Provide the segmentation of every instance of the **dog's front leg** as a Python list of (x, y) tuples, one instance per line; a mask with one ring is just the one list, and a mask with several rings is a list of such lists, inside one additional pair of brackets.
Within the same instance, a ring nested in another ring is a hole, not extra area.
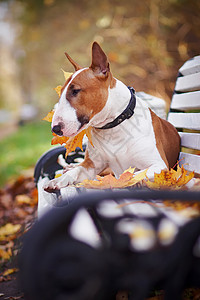
[(44, 190), (48, 192), (52, 192), (60, 189), (65, 187), (69, 185), (75, 184), (84, 180), (85, 179), (87, 179), (94, 178), (96, 174), (94, 169), (88, 169), (88, 170), (82, 166), (78, 165), (80, 166), (75, 167), (72, 169), (66, 172), (61, 176), (52, 180), (51, 180), (44, 186)]
[[(107, 165), (100, 155), (99, 154), (97, 150), (90, 149), (90, 156), (87, 148), (84, 161), (80, 164), (75, 167), (70, 169), (66, 172), (64, 171), (63, 175), (59, 177), (49, 181), (49, 183), (44, 186), (44, 190), (50, 192), (54, 192), (52, 191), (58, 190), (67, 186), (81, 182), (86, 179), (94, 179), (97, 174), (103, 170), (104, 170)], [(93, 160), (90, 158), (92, 156)]]

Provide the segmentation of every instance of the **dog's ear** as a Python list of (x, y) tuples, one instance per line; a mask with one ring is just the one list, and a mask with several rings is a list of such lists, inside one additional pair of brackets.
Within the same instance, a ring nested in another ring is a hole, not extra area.
[(80, 66), (70, 57), (68, 53), (65, 52), (65, 54), (70, 63), (74, 66), (76, 72), (77, 71), (79, 70), (82, 69), (81, 66)]
[(101, 48), (97, 42), (94, 42), (92, 46), (92, 63), (90, 67), (95, 73), (96, 75), (107, 76), (109, 71), (110, 71), (108, 59), (106, 55)]

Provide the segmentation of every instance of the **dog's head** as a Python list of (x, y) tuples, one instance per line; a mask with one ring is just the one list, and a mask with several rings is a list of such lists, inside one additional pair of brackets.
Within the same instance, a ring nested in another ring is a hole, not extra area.
[(74, 67), (75, 68), (75, 72), (65, 83), (61, 91), (61, 95), (52, 120), (52, 131), (58, 135), (63, 136), (73, 136), (82, 130), (88, 127), (90, 122), (94, 116), (102, 110), (106, 103), (108, 98), (108, 93), (109, 87), (112, 88), (115, 84), (115, 80), (111, 74), (107, 57), (101, 48), (95, 41), (92, 47), (92, 62), (90, 67), (86, 68), (82, 68), (76, 63), (72, 59), (66, 52), (65, 54)]

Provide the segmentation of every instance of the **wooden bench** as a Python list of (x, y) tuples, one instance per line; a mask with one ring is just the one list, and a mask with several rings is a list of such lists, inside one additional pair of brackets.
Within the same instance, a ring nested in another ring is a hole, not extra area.
[[(178, 300), (184, 287), (191, 286), (200, 286), (200, 247), (198, 240), (200, 233), (200, 218), (193, 219), (178, 214), (172, 207), (168, 208), (163, 204), (163, 200), (174, 201), (200, 201), (200, 192), (188, 191), (157, 191), (132, 189), (128, 190), (106, 191), (82, 193), (74, 198), (71, 204), (71, 198), (59, 203), (60, 195), (47, 195), (46, 202), (55, 208), (42, 217), (39, 221), (30, 231), (26, 237), (21, 257), (21, 274), (24, 290), (31, 300), (46, 299), (53, 299), (60, 295), (62, 299), (100, 300), (105, 299), (144, 299), (148, 296), (151, 289), (159, 287), (165, 289), (165, 300)], [(195, 57), (194, 59), (187, 61), (179, 71), (168, 119), (180, 132), (182, 149), (180, 156), (180, 165), (184, 164), (185, 169), (195, 171), (196, 175), (200, 175), (200, 157), (197, 153), (200, 149), (200, 112), (200, 57)], [(59, 147), (45, 154), (36, 167), (35, 176), (38, 182), (39, 199), (44, 201), (46, 196), (42, 191), (42, 184), (48, 174), (51, 178), (59, 167), (57, 163), (57, 156), (65, 152), (63, 147)], [(69, 159), (82, 155), (78, 149)], [(128, 291), (120, 298), (117, 290), (124, 290)], [(192, 153), (188, 153), (188, 149), (192, 149)]]
[[(197, 56), (192, 59), (187, 61), (179, 70), (179, 74), (176, 82), (175, 89), (172, 99), (170, 111), (168, 117), (168, 121), (172, 123), (178, 130), (181, 137), (181, 146), (187, 149), (182, 148), (179, 159), (180, 161), (180, 165), (184, 165), (185, 169), (191, 171), (195, 171), (196, 175), (200, 174), (200, 156), (195, 154), (197, 153), (200, 154), (200, 151), (193, 151), (196, 150), (200, 150), (200, 56)], [(185, 151), (189, 149), (193, 149), (192, 153)]]

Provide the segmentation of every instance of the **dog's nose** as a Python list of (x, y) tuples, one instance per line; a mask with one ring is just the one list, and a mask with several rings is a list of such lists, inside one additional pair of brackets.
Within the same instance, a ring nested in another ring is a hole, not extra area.
[(55, 125), (54, 127), (53, 125), (52, 131), (56, 134), (60, 136), (64, 135), (63, 134), (63, 131), (61, 129), (61, 125)]

